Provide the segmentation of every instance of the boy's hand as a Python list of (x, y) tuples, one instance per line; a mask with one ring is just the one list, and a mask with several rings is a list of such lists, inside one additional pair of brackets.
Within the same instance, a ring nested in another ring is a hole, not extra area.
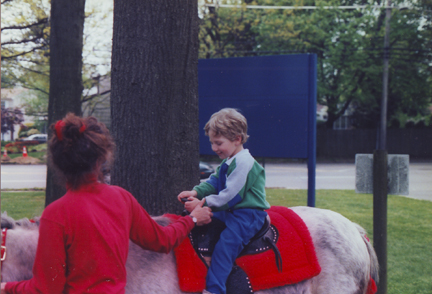
[(197, 192), (194, 190), (190, 191), (184, 191), (180, 193), (177, 197), (180, 202), (182, 202), (183, 197), (184, 198), (189, 199), (191, 197), (195, 197), (197, 196)]
[(188, 212), (192, 212), (200, 203), (204, 204), (205, 202), (204, 198), (202, 201), (201, 201), (194, 197), (189, 197), (187, 202), (185, 202), (185, 208)]

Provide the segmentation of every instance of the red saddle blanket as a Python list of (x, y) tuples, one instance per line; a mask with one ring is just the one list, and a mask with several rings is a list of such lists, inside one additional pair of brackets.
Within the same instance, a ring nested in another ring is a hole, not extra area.
[[(279, 230), (279, 238), (276, 244), (281, 254), (283, 265), (282, 272), (278, 271), (275, 261), (275, 256), (274, 251), (270, 250), (257, 254), (239, 257), (235, 263), (244, 270), (248, 276), (253, 290), (256, 291), (290, 284), (294, 284), (315, 276), (319, 274), (321, 269), (317, 259), (314, 246), (308, 229), (303, 221), (295, 212), (288, 208), (279, 206), (272, 206), (267, 212), (271, 219), (271, 223)], [(191, 244), (189, 238), (186, 238), (174, 251), (176, 258), (180, 289), (185, 292), (202, 292), (205, 287), (205, 280), (207, 272), (207, 267), (198, 256)], [(171, 218), (176, 218), (179, 216), (171, 215), (165, 215)]]

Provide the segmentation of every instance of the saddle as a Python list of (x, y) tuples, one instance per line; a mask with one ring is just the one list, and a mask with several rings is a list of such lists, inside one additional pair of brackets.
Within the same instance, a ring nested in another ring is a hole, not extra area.
[[(209, 267), (209, 263), (216, 244), (222, 231), (227, 227), (221, 220), (214, 218), (210, 224), (194, 228), (191, 232), (189, 236), (192, 245), (199, 257), (207, 267)], [(275, 254), (275, 262), (279, 272), (282, 272), (282, 258), (278, 248), (276, 246), (279, 237), (279, 233), (275, 226), (271, 225), (270, 218), (268, 214), (262, 227), (259, 231), (249, 242), (244, 248), (238, 257), (249, 255), (258, 254), (269, 250), (273, 250)], [(227, 288), (227, 293), (234, 293), (238, 294), (245, 293), (249, 293), (253, 292), (251, 288), (248, 276), (240, 267), (235, 264), (228, 278), (226, 286)]]
[[(263, 241), (265, 245), (253, 245), (258, 238), (254, 238), (243, 251), (242, 254), (251, 253), (237, 258), (227, 282), (226, 286), (228, 294), (243, 294), (297, 283), (313, 277), (319, 274), (321, 270), (316, 254), (314, 245), (308, 229), (303, 220), (291, 209), (279, 206), (272, 206), (267, 212), (271, 220), (271, 225), (268, 220), (257, 236), (268, 236), (274, 245), (277, 241), (277, 251), (273, 250), (267, 239)], [(214, 247), (217, 238), (225, 225), (215, 220), (212, 225), (207, 226), (207, 230), (214, 232), (207, 233), (205, 229), (200, 227), (194, 228), (190, 234), (190, 238), (186, 238), (179, 246), (174, 249), (180, 288), (183, 292), (202, 292), (206, 285), (206, 277), (208, 270), (205, 260)], [(177, 220), (181, 216), (177, 215), (166, 214), (165, 216), (173, 220)], [(275, 259), (280, 261), (278, 269)], [(197, 239), (212, 240), (204, 242)], [(216, 234), (216, 239), (212, 236)], [(283, 267), (281, 262), (283, 258)]]

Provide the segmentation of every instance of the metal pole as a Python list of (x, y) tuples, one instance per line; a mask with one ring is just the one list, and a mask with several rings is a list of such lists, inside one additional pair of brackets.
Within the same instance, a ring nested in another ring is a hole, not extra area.
[(387, 294), (387, 195), (387, 184), (388, 180), (387, 161), (387, 150), (375, 150), (373, 158), (373, 234), (374, 238), (373, 243), (377, 256), (379, 265), (379, 281), (377, 294)]
[(381, 104), (381, 112), (379, 134), (377, 145), (377, 149), (374, 153), (373, 174), (373, 217), (374, 239), (374, 247), (377, 254), (378, 260), (380, 266), (379, 275), (380, 275), (377, 294), (387, 294), (387, 207), (388, 185), (388, 169), (386, 144), (387, 114), (388, 88), (389, 48), (390, 21), (391, 15), (391, 0), (388, 0), (386, 11), (384, 46), (383, 86), (383, 92)]
[(386, 150), (386, 144), (387, 112), (388, 90), (388, 81), (389, 73), (388, 75), (389, 61), (389, 49), (390, 43), (389, 41), (390, 29), (391, 7), (390, 9), (391, 1), (392, 0), (388, 0), (388, 8), (386, 8), (385, 30), (384, 41), (384, 55), (383, 78), (383, 91), (381, 105), (380, 129), (380, 133), (378, 145), (377, 149), (382, 150)]

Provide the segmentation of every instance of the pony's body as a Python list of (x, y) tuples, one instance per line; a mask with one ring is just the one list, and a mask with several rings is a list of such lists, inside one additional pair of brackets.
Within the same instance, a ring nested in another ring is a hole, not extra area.
[[(353, 223), (341, 215), (332, 211), (308, 207), (291, 207), (301, 217), (309, 229), (315, 248), (317, 257), (322, 269), (319, 275), (300, 283), (256, 292), (263, 294), (268, 293), (301, 294), (363, 294), (367, 292), (370, 276), (377, 282), (378, 278), (378, 267), (376, 255), (365, 236), (366, 232), (359, 226)], [(127, 265), (127, 280), (126, 293), (164, 293), (171, 294), (182, 293), (179, 288), (174, 253), (164, 254), (144, 250), (131, 242)], [(21, 220), (21, 225), (2, 214), (2, 228), (9, 223), (10, 228), (6, 241), (7, 257), (2, 266), (2, 281), (12, 281), (32, 278), (31, 271), (36, 250), (38, 234), (37, 224), (31, 224)], [(156, 217), (159, 223), (166, 224), (170, 221), (163, 217)]]

